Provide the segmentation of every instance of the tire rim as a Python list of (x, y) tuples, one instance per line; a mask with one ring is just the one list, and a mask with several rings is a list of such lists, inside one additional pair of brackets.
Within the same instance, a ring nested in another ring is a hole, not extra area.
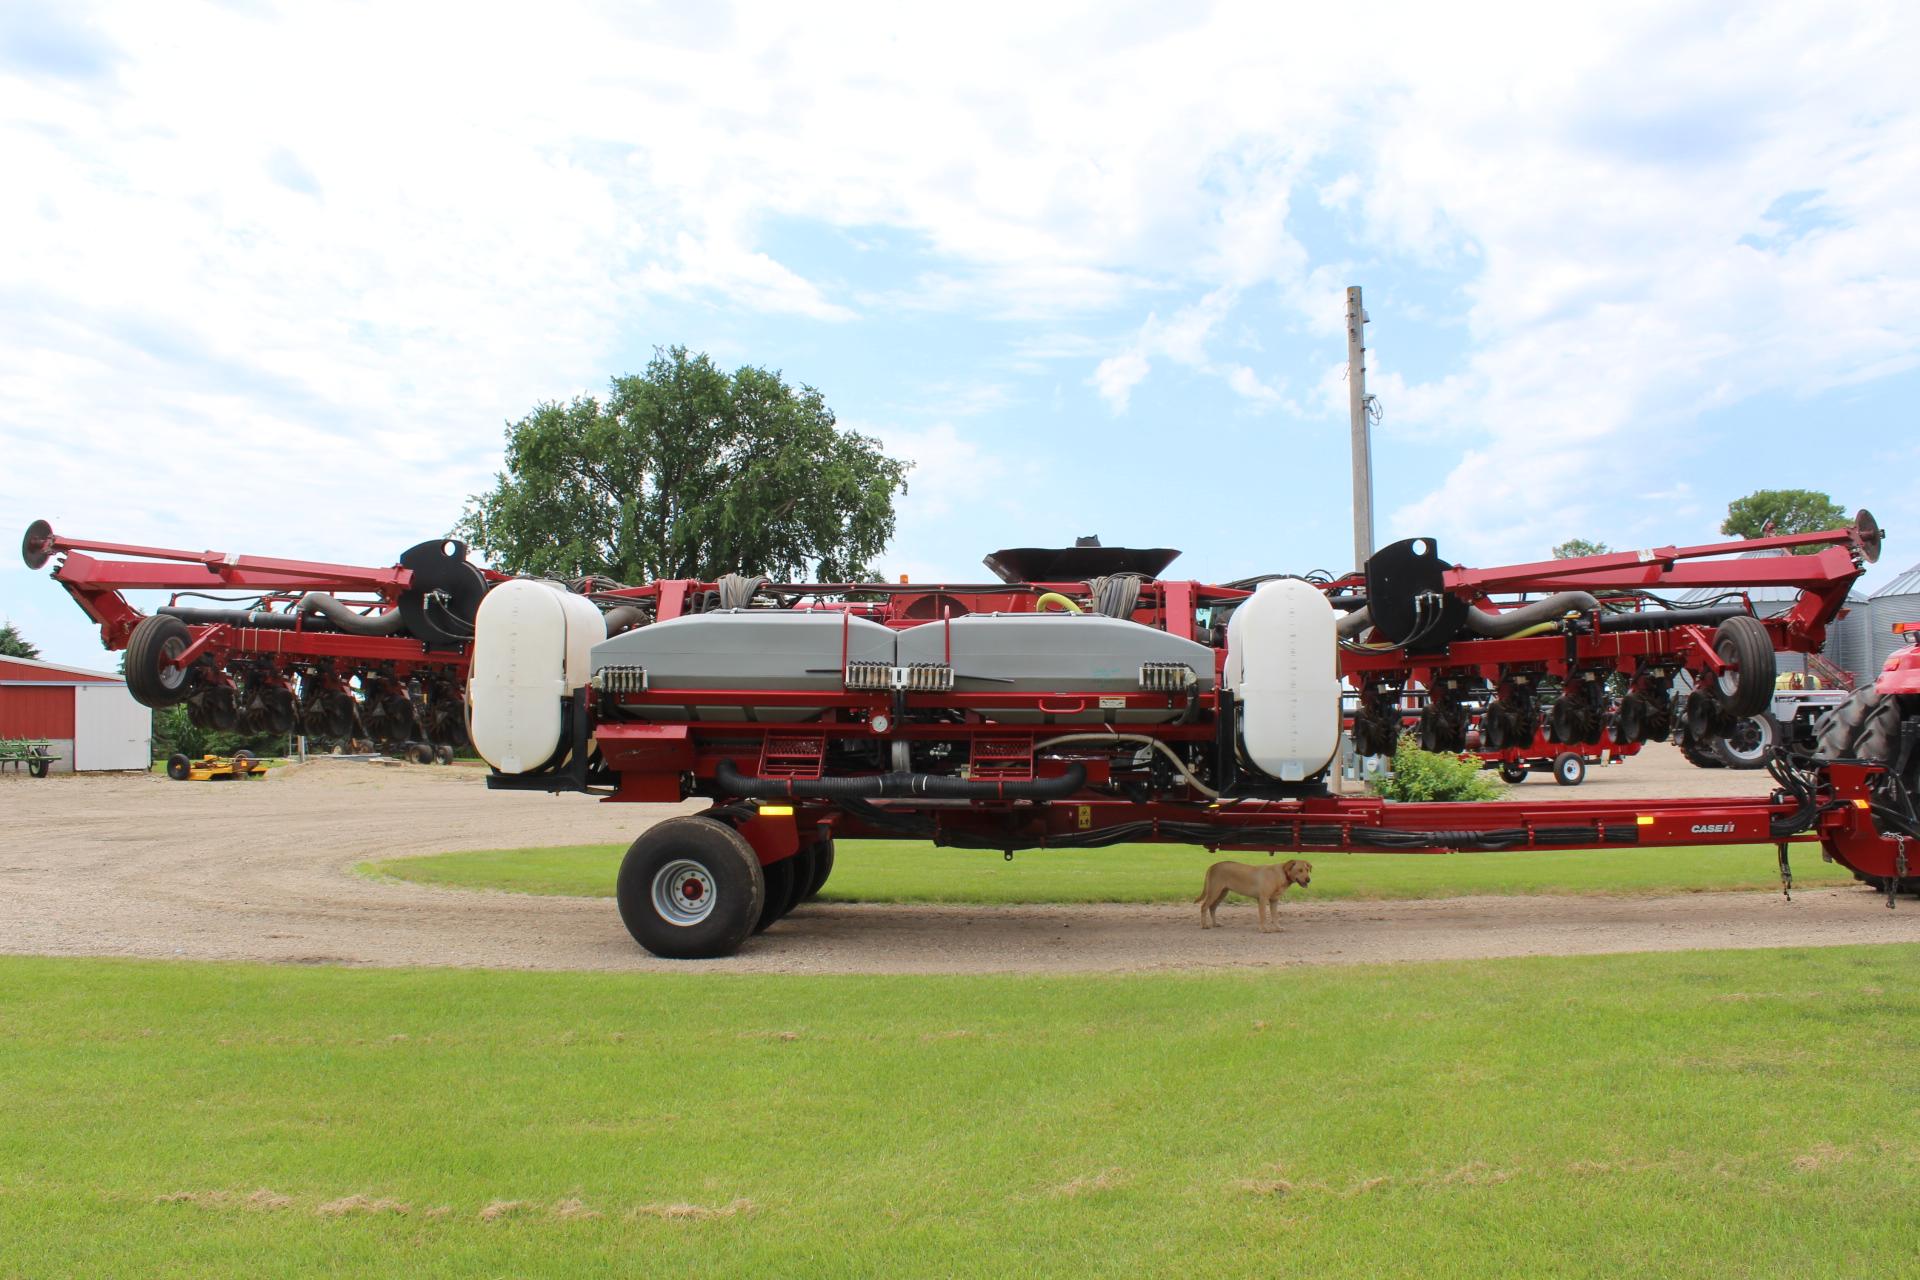
[[(1737, 666), (1730, 665), (1716, 678), (1716, 685), (1723, 702), (1731, 703), (1738, 697), (1740, 690), (1740, 679)], [(1737, 654), (1730, 645), (1718, 651), (1722, 660), (1731, 664), (1736, 660)]]
[(656, 912), (664, 921), (680, 926), (692, 926), (704, 921), (712, 912), (716, 898), (714, 880), (709, 870), (698, 862), (683, 859), (670, 862), (656, 873), (652, 887), (652, 900)]
[(161, 661), (156, 664), (156, 678), (163, 689), (173, 693), (183, 687), (189, 674), (186, 668), (172, 665), (172, 660), (176, 659), (185, 651), (186, 641), (176, 637), (167, 640), (160, 647)]

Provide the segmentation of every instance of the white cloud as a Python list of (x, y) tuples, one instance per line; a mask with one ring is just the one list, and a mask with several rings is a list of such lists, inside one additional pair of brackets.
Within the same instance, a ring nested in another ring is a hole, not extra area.
[(984, 450), (975, 439), (962, 433), (949, 423), (941, 422), (919, 430), (844, 423), (840, 425), (878, 438), (889, 455), (909, 460), (914, 464), (908, 476), (909, 493), (900, 505), (902, 520), (932, 520), (950, 515), (957, 509), (985, 501), (995, 485), (1008, 474), (1005, 462)]
[(1097, 391), (1115, 413), (1124, 413), (1129, 404), (1132, 391), (1150, 372), (1150, 363), (1143, 351), (1135, 347), (1100, 362), (1091, 379)]
[(1282, 403), (1282, 393), (1264, 383), (1253, 370), (1242, 364), (1218, 364), (1209, 356), (1209, 345), (1235, 301), (1235, 290), (1224, 286), (1211, 291), (1194, 304), (1177, 310), (1166, 321), (1151, 313), (1125, 350), (1100, 362), (1089, 381), (1115, 414), (1127, 411), (1133, 389), (1149, 376), (1154, 358), (1165, 357), (1183, 366), (1223, 378), (1231, 390), (1261, 408)]
[(1284, 402), (1284, 395), (1282, 391), (1263, 382), (1253, 370), (1243, 365), (1228, 366), (1227, 379), (1229, 387), (1237, 394), (1249, 400), (1268, 405), (1277, 405)]

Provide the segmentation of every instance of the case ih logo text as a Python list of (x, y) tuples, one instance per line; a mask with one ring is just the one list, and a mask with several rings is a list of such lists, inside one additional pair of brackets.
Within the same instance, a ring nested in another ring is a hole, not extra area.
[(1735, 828), (1734, 824), (1730, 822), (1723, 823), (1702, 823), (1691, 826), (1690, 833), (1698, 835), (1705, 834), (1724, 834), (1733, 832)]

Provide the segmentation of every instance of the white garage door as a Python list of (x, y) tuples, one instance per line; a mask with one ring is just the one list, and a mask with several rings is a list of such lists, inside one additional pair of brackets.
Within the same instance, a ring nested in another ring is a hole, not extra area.
[(83, 684), (75, 687), (75, 770), (145, 770), (150, 764), (151, 711), (137, 702), (123, 684)]

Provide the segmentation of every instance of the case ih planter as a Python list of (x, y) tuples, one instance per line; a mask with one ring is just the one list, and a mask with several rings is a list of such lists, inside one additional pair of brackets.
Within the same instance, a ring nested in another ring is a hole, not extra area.
[[(1485, 749), (1661, 740), (1682, 723), (1702, 738), (1768, 708), (1776, 650), (1815, 651), (1882, 537), (1866, 513), (1848, 530), (1479, 569), (1446, 565), (1430, 538), (1395, 543), (1343, 578), (1274, 576), (1216, 585), (1159, 577), (1177, 553), (1091, 546), (999, 551), (986, 562), (1002, 580), (987, 584), (775, 583), (743, 576), (637, 584), (519, 580), (471, 566), (459, 543), (424, 543), (382, 570), (65, 539), (38, 522), (24, 541), (30, 567), (63, 557), (53, 574), (128, 655), (128, 683), (151, 705), (185, 701), (198, 717), (453, 740), (468, 731), (497, 788), (578, 792), (629, 803), (708, 799), (707, 811), (658, 823), (635, 841), (618, 875), (618, 909), (636, 940), (661, 956), (724, 956), (822, 886), (839, 837), (904, 837), (992, 850), (1168, 841), (1239, 850), (1426, 852), (1763, 843), (1809, 842), (1879, 885), (1920, 884), (1907, 852), (1920, 831), (1920, 649), (1896, 656), (1877, 685), (1834, 714), (1813, 753), (1776, 752), (1769, 799), (1399, 804), (1329, 793), (1345, 688), (1357, 696), (1352, 731), (1363, 754), (1392, 749), (1405, 690), (1426, 690), (1421, 735), (1439, 750), (1465, 750), (1472, 705)], [(1663, 592), (1760, 584), (1797, 589), (1795, 606), (1765, 620), (1736, 598), (1710, 608), (1669, 608)], [(121, 592), (158, 587), (181, 594), (144, 618)], [(1694, 690), (1673, 710), (1673, 680), (1684, 671)], [(1733, 559), (1772, 546), (1808, 554)], [(240, 593), (211, 607), (186, 593)]]

